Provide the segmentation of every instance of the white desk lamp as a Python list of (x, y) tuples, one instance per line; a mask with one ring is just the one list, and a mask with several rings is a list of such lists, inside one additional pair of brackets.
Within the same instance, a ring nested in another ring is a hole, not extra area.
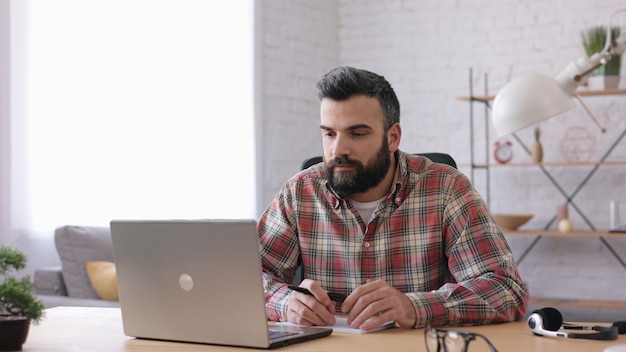
[(528, 75), (512, 81), (503, 87), (497, 94), (494, 100), (492, 112), (492, 119), (496, 134), (500, 137), (504, 136), (561, 113), (574, 108), (573, 97), (577, 99), (604, 133), (606, 130), (577, 93), (576, 89), (581, 85), (586, 83), (588, 78), (596, 68), (606, 64), (613, 56), (622, 54), (626, 49), (626, 35), (622, 32), (618, 39), (611, 39), (611, 23), (615, 15), (620, 12), (626, 12), (625, 9), (616, 11), (611, 16), (607, 30), (607, 38), (604, 50), (589, 57), (584, 56), (566, 66), (564, 70), (554, 77), (537, 74)]

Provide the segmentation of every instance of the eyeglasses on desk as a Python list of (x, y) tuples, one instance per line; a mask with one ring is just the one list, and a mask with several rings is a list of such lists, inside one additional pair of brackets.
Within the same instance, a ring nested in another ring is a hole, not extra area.
[(497, 352), (496, 348), (493, 345), (485, 336), (477, 333), (466, 332), (454, 330), (448, 330), (432, 328), (431, 326), (427, 326), (424, 330), (427, 352), (468, 352), (468, 345), (478, 337), (484, 340), (486, 345), (474, 343), (472, 352)]

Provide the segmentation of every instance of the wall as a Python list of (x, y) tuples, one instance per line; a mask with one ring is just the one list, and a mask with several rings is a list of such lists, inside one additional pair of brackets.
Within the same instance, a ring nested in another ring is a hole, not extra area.
[(320, 76), (338, 64), (339, 53), (337, 5), (335, 0), (307, 1), (264, 0), (257, 6), (262, 23), (261, 47), (260, 66), (263, 70), (255, 77), (262, 81), (257, 84), (259, 97), (257, 109), (261, 114), (256, 116), (259, 138), (257, 142), (260, 168), (258, 174), (259, 179), (258, 208), (260, 212), (265, 208), (282, 184), (299, 169), (299, 165), (306, 157), (321, 154), (318, 102), (314, 85)]
[[(259, 197), (260, 212), (305, 157), (321, 153), (318, 125), (318, 104), (315, 98), (314, 83), (329, 69), (338, 65), (350, 65), (368, 69), (384, 75), (396, 89), (402, 108), (403, 138), (401, 148), (407, 151), (440, 151), (450, 153), (460, 165), (470, 163), (469, 119), (470, 105), (455, 98), (470, 94), (470, 67), (474, 73), (471, 81), (475, 94), (494, 93), (511, 79), (532, 72), (556, 75), (563, 67), (583, 54), (580, 42), (580, 31), (588, 26), (606, 24), (612, 12), (618, 8), (626, 8), (626, 1), (605, 0), (545, 1), (518, 0), (496, 1), (345, 0), (331, 1), (263, 1), (263, 48), (262, 129), (262, 190)], [(534, 295), (576, 298), (622, 299), (626, 283), (626, 271), (599, 239), (555, 239), (543, 238), (519, 266)], [(511, 167), (492, 169), (490, 207), (493, 212), (527, 212), (536, 215), (524, 228), (543, 228), (555, 214), (557, 206), (566, 200), (538, 168)], [(595, 159), (599, 159), (626, 127), (626, 96), (584, 98), (609, 130), (602, 135), (581, 107), (540, 124), (544, 149), (544, 161), (563, 161), (559, 146), (566, 129), (572, 126), (586, 126), (595, 139)], [(600, 168), (573, 200), (599, 230), (608, 228), (608, 205), (610, 199), (626, 199), (624, 183), (625, 166), (607, 166)], [(551, 167), (547, 169), (560, 182), (565, 193), (570, 195), (590, 171), (590, 167)], [(484, 162), (484, 106), (474, 105), (474, 113), (478, 116), (476, 142), (477, 162)], [(533, 238), (507, 236), (518, 259)], [(610, 239), (609, 242), (626, 261), (626, 239)], [(474, 182), (481, 193), (486, 197), (485, 173), (476, 172)], [(571, 207), (570, 214), (576, 229), (582, 230), (590, 228)], [(514, 142), (514, 162), (531, 161), (521, 147)], [(626, 160), (625, 140), (614, 151), (609, 160)], [(533, 132), (530, 128), (517, 133), (521, 140), (529, 145), (533, 142)], [(622, 26), (626, 23), (626, 14), (616, 18)], [(461, 171), (471, 174), (468, 166), (460, 166)], [(488, 124), (491, 137), (490, 148), (495, 134)]]

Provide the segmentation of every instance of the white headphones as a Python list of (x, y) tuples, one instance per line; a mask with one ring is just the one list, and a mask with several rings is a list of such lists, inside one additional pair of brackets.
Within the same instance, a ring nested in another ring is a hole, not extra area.
[[(614, 322), (612, 327), (592, 326), (586, 326), (563, 323), (563, 319), (561, 314), (557, 309), (550, 307), (546, 307), (532, 312), (527, 321), (529, 327), (534, 334), (540, 336), (546, 336), (570, 338), (598, 340), (614, 340), (618, 338), (618, 333), (625, 333), (619, 330), (619, 324), (623, 324), (623, 322)], [(573, 333), (560, 331), (560, 329), (595, 331), (590, 333)]]

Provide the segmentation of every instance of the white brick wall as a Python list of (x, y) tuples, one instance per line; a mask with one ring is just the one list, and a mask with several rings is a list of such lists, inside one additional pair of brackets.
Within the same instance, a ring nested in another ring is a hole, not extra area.
[(338, 64), (339, 53), (337, 8), (336, 1), (317, 1), (299, 0), (295, 1), (273, 0), (263, 0), (260, 7), (262, 24), (262, 68), (260, 85), (262, 94), (259, 109), (261, 113), (257, 128), (261, 130), (261, 140), (257, 142), (260, 158), (260, 194), (257, 205), (260, 212), (266, 207), (282, 184), (299, 169), (300, 163), (308, 156), (321, 155), (318, 102), (316, 95), (314, 84), (323, 74)]
[[(583, 53), (580, 43), (580, 31), (589, 26), (605, 24), (614, 9), (626, 7), (626, 0), (602, 0), (542, 1), (520, 0), (495, 1), (353, 0), (262, 0), (262, 67), (260, 136), (261, 162), (259, 212), (264, 208), (284, 182), (295, 173), (304, 157), (321, 154), (321, 142), (318, 130), (319, 112), (313, 84), (328, 70), (337, 65), (351, 65), (371, 70), (384, 75), (394, 86), (402, 107), (403, 138), (401, 148), (410, 152), (439, 151), (450, 153), (460, 164), (469, 164), (469, 104), (454, 98), (469, 94), (469, 69), (473, 68), (473, 84), (476, 95), (484, 94), (486, 84), (491, 95), (513, 78), (532, 72), (554, 75)], [(530, 284), (532, 293), (538, 295), (589, 298), (622, 299), (626, 283), (626, 272), (598, 239), (543, 239), (520, 265), (521, 274)], [(538, 168), (492, 168), (490, 208), (495, 212), (527, 212), (536, 214), (526, 228), (543, 228), (565, 200)], [(581, 107), (540, 124), (545, 161), (563, 161), (559, 146), (565, 130), (572, 126), (586, 126), (596, 137), (595, 159), (600, 158), (626, 127), (626, 96), (585, 98), (586, 102), (609, 129), (603, 136)], [(606, 166), (599, 169), (573, 200), (598, 229), (608, 228), (608, 205), (610, 199), (626, 199), (626, 166)], [(573, 192), (591, 167), (549, 167), (550, 171), (568, 195)], [(520, 256), (532, 238), (510, 236), (510, 241), (516, 256)], [(475, 103), (476, 131), (483, 132), (484, 107)], [(477, 162), (484, 162), (484, 135), (476, 133)], [(626, 141), (621, 141), (609, 160), (626, 160)], [(626, 262), (626, 238), (609, 240)], [(478, 169), (475, 181), (476, 187), (486, 195), (485, 174)], [(570, 206), (570, 215), (577, 229), (589, 228)], [(517, 134), (529, 147), (533, 140), (533, 130), (529, 128)], [(514, 161), (530, 161), (530, 157), (516, 144)], [(626, 14), (618, 18), (618, 24), (626, 25)], [(626, 79), (622, 78), (621, 86), (626, 87)], [(491, 128), (491, 144), (495, 135)], [(461, 167), (468, 175), (470, 169)]]

